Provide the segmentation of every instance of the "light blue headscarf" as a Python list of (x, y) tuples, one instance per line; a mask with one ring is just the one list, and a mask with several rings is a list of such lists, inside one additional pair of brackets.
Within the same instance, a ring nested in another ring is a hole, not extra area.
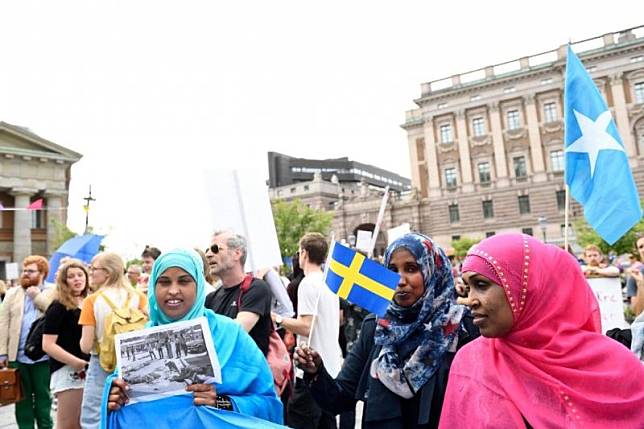
[[(175, 249), (171, 251), (163, 253), (154, 263), (148, 284), (148, 298), (150, 313), (150, 319), (149, 326), (153, 326), (162, 325), (174, 322), (193, 319), (204, 315), (205, 311), (205, 302), (206, 292), (205, 285), (206, 281), (204, 276), (203, 265), (203, 261), (198, 253), (191, 249)], [(158, 305), (155, 294), (156, 283), (158, 278), (168, 269), (173, 267), (180, 268), (187, 272), (195, 281), (197, 288), (195, 301), (189, 311), (180, 319), (176, 320), (172, 320), (162, 312)]]

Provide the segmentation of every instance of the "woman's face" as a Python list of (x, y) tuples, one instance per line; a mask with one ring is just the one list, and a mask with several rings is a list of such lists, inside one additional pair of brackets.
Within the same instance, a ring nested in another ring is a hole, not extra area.
[(398, 248), (392, 255), (388, 267), (391, 270), (398, 273), (401, 277), (394, 295), (394, 300), (400, 307), (408, 307), (414, 304), (425, 293), (425, 285), (421, 270), (416, 261), (416, 259), (406, 248)]
[(482, 336), (494, 338), (506, 336), (511, 330), (513, 325), (513, 316), (511, 308), (506, 298), (503, 288), (486, 277), (475, 272), (467, 272), (462, 275), (464, 283), (469, 287), (468, 300), (467, 306), (472, 310), (474, 318), (474, 323), (479, 329)]
[(197, 286), (193, 277), (181, 268), (176, 267), (172, 267), (165, 270), (158, 278), (155, 287), (155, 297), (161, 311), (170, 319), (177, 320), (185, 316), (192, 307), (196, 299), (197, 291)]
[(89, 268), (90, 281), (94, 289), (103, 285), (108, 280), (109, 276), (109, 272), (102, 264), (100, 258), (96, 258), (98, 259), (93, 260)]
[(86, 287), (87, 279), (85, 273), (81, 268), (73, 267), (67, 268), (66, 278), (66, 282), (67, 286), (71, 289), (73, 296), (81, 296)]

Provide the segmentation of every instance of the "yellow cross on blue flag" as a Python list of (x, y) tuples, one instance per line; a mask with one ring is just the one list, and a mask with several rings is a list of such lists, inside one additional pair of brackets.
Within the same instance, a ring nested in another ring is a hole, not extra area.
[(566, 181), (572, 195), (584, 208), (584, 215), (588, 222), (607, 243), (613, 244), (643, 218), (638, 191), (630, 169), (628, 157), (610, 111), (595, 84), (579, 59), (569, 45), (567, 59), (564, 98)]
[(394, 295), (395, 290), (399, 282), (400, 276), (374, 261), (367, 258), (363, 255), (337, 242), (334, 242), (327, 263), (325, 281), (327, 285), (335, 294), (348, 301), (380, 316), (384, 315)]

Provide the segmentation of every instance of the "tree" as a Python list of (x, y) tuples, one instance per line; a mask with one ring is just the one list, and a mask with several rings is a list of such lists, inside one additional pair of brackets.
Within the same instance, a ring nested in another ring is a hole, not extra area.
[(644, 236), (644, 219), (642, 219), (616, 242), (612, 245), (610, 245), (602, 239), (596, 231), (582, 218), (575, 222), (574, 228), (578, 243), (583, 247), (593, 244), (599, 247), (605, 255), (610, 251), (614, 251), (617, 255), (621, 255), (625, 253), (633, 253), (637, 255), (637, 250), (635, 246), (636, 241), (640, 236)]
[(455, 251), (455, 256), (461, 258), (465, 256), (470, 248), (476, 244), (480, 243), (480, 239), (469, 238), (467, 237), (460, 238), (462, 239), (452, 241), (451, 244)]
[(318, 232), (326, 236), (330, 230), (333, 217), (333, 213), (311, 208), (296, 199), (290, 202), (280, 200), (273, 203), (272, 207), (274, 220), (282, 257), (287, 257), (291, 256), (298, 250), (300, 238), (307, 232)]
[(68, 228), (66, 224), (55, 218), (50, 219), (51, 225), (54, 229), (55, 233), (54, 238), (54, 244), (53, 248), (57, 249), (68, 240), (77, 236), (78, 234)]

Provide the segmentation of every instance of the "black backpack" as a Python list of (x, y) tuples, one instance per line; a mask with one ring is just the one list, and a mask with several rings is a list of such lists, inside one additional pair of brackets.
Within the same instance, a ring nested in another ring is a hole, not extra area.
[(25, 354), (30, 360), (37, 361), (46, 355), (42, 348), (43, 332), (44, 334), (45, 317), (43, 316), (34, 321), (31, 326), (26, 340), (25, 349)]

